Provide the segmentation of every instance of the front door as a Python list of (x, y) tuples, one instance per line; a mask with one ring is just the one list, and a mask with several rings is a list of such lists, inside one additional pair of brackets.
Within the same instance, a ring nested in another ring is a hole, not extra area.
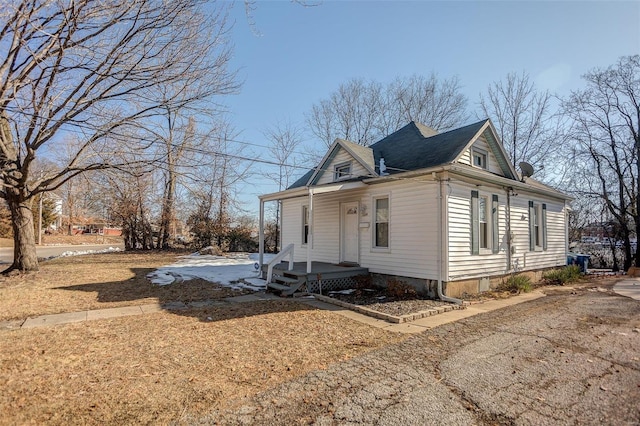
[(359, 263), (359, 210), (359, 202), (348, 202), (341, 204), (341, 216), (340, 239), (340, 262), (355, 263), (355, 264)]

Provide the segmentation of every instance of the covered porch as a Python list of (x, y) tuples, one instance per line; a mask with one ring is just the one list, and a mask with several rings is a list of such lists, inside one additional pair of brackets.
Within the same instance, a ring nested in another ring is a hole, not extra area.
[[(301, 268), (310, 276), (329, 272), (327, 268), (338, 265), (338, 262), (346, 261), (359, 262), (358, 256), (353, 256), (353, 259), (340, 256), (335, 259), (327, 259), (325, 248), (325, 257), (315, 255), (316, 223), (314, 203), (314, 198), (319, 195), (339, 192), (349, 194), (357, 194), (359, 190), (368, 187), (363, 181), (349, 181), (310, 187), (306, 186), (287, 190), (271, 194), (260, 196), (259, 231), (259, 264), (264, 268), (265, 232), (265, 203), (270, 202), (282, 203), (282, 201), (298, 198), (306, 201), (305, 206), (308, 216), (308, 224), (306, 224), (306, 239), (294, 242), (296, 251), (302, 249), (307, 262), (300, 262), (300, 253), (296, 263), (296, 268), (300, 273)], [(330, 234), (325, 231), (320, 235), (324, 241), (330, 241), (338, 246), (343, 230), (335, 234), (335, 226)], [(358, 229), (357, 213), (356, 213), (354, 226), (357, 235)], [(280, 223), (278, 228), (283, 229), (286, 224)], [(357, 248), (358, 242), (355, 234), (354, 241)], [(355, 211), (358, 212), (356, 203)], [(337, 252), (338, 248), (333, 249)], [(338, 216), (341, 213), (337, 211)], [(284, 244), (285, 240), (280, 242)], [(319, 268), (316, 272), (315, 268)]]

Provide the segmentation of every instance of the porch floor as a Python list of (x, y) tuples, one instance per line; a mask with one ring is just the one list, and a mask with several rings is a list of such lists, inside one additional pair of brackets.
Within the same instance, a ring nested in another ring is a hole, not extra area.
[[(342, 265), (323, 262), (312, 262), (311, 272), (307, 274), (307, 262), (294, 262), (294, 267), (292, 271), (286, 271), (290, 274), (300, 276), (308, 275), (309, 278), (316, 279), (317, 274), (328, 275), (333, 275), (335, 274), (347, 276), (353, 276), (368, 273), (368, 269), (357, 265)], [(288, 261), (284, 261), (279, 264), (274, 266), (274, 269), (283, 270), (288, 270)], [(267, 266), (263, 264), (263, 269), (266, 271)]]

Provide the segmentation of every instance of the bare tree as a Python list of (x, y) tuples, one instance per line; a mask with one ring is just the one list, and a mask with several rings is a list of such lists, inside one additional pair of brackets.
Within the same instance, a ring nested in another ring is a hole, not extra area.
[(242, 154), (242, 148), (234, 145), (232, 141), (237, 137), (237, 133), (228, 122), (219, 123), (211, 137), (201, 136), (209, 143), (203, 147), (188, 149), (199, 156), (199, 166), (189, 173), (187, 187), (190, 194), (190, 198), (194, 200), (194, 206), (187, 222), (195, 236), (196, 242), (200, 245), (217, 244), (220, 249), (226, 249), (235, 211), (241, 210), (238, 204), (236, 191), (239, 185), (244, 182), (250, 171), (251, 162), (244, 158)]
[(193, 118), (189, 119), (183, 128), (176, 128), (176, 121), (178, 117), (174, 116), (169, 109), (166, 113), (167, 125), (167, 132), (166, 136), (163, 140), (163, 145), (165, 158), (162, 172), (164, 181), (162, 199), (162, 208), (160, 218), (157, 244), (157, 248), (165, 249), (169, 247), (169, 242), (171, 235), (170, 231), (172, 222), (175, 218), (174, 210), (174, 206), (179, 173), (180, 163), (185, 153), (185, 149), (192, 145), (194, 139), (195, 125)]
[(485, 95), (480, 94), (480, 105), (485, 117), (490, 117), (495, 124), (511, 162), (515, 165), (525, 161), (531, 164), (539, 171), (543, 170), (553, 154), (561, 147), (561, 127), (552, 110), (552, 97), (548, 91), (538, 91), (528, 75), (524, 72), (520, 74), (508, 73), (504, 80), (495, 82), (488, 87)]
[[(301, 129), (290, 122), (279, 122), (268, 128), (263, 131), (264, 136), (270, 141), (269, 152), (277, 164), (278, 170), (274, 173), (265, 174), (278, 185), (278, 191), (288, 188), (292, 182), (292, 177), (301, 165), (300, 156), (296, 151), (303, 142), (303, 132)], [(280, 244), (279, 243), (280, 203), (277, 202), (275, 210), (275, 239), (274, 244), (276, 252)]]
[(583, 76), (587, 83), (587, 88), (581, 91), (573, 92), (563, 105), (565, 112), (571, 119), (572, 126), (570, 135), (584, 159), (582, 172), (585, 177), (583, 185), (578, 188), (579, 193), (600, 199), (605, 205), (609, 213), (617, 223), (624, 243), (624, 268), (626, 269), (633, 263), (640, 267), (640, 250), (632, 248), (631, 237), (640, 235), (640, 161), (640, 55), (621, 57), (617, 64), (606, 69), (596, 69)]
[(386, 85), (374, 81), (366, 82), (361, 79), (353, 79), (343, 84), (327, 98), (313, 105), (307, 117), (307, 121), (313, 134), (329, 147), (336, 138), (343, 138), (366, 146), (386, 136), (411, 121), (416, 121), (439, 130), (447, 130), (460, 124), (466, 119), (466, 98), (460, 92), (460, 86), (457, 78), (440, 81), (434, 73), (429, 77), (415, 75), (408, 78), (398, 78), (391, 83)]
[(411, 121), (415, 121), (441, 131), (451, 129), (464, 122), (467, 118), (466, 109), (466, 98), (461, 92), (461, 86), (458, 78), (454, 77), (440, 81), (435, 73), (428, 77), (421, 75), (413, 75), (407, 78), (396, 78), (386, 89), (386, 95), (379, 132), (383, 136), (391, 133)]
[[(114, 154), (124, 150), (140, 153), (139, 161), (151, 161), (150, 154), (143, 155), (153, 143), (153, 137), (140, 132), (141, 123), (147, 123), (168, 108), (173, 109), (186, 101), (179, 90), (166, 97), (156, 89), (170, 85), (181, 87), (194, 82), (193, 76), (206, 69), (220, 82), (215, 91), (224, 93), (233, 79), (226, 69), (229, 49), (225, 42), (226, 8), (213, 6), (212, 14), (205, 14), (198, 0), (120, 0), (97, 2), (89, 0), (59, 1), (32, 0), (4, 1), (0, 5), (0, 172), (3, 185), (0, 195), (9, 204), (14, 224), (14, 261), (9, 270), (38, 270), (38, 264), (35, 250), (32, 213), (28, 201), (41, 192), (55, 189), (70, 179), (86, 171), (124, 166)], [(53, 152), (65, 135), (75, 134), (79, 141), (69, 161), (52, 174), (39, 178), (32, 177), (32, 163), (43, 152)]]

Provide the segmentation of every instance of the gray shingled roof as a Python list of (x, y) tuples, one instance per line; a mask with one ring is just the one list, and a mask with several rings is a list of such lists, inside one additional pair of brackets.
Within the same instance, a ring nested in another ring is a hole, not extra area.
[(373, 170), (375, 170), (375, 166), (374, 157), (371, 147), (367, 147), (345, 140), (341, 140), (342, 144), (346, 146), (353, 151), (354, 154), (356, 155)]
[(369, 147), (373, 149), (375, 162), (379, 163), (380, 158), (384, 158), (389, 173), (417, 170), (447, 164), (453, 162), (486, 122), (487, 119), (479, 122), (429, 137), (425, 137), (416, 123), (412, 122)]
[[(378, 165), (380, 158), (384, 158), (388, 173), (417, 170), (452, 163), (477, 133), (485, 124), (487, 120), (482, 121), (443, 133), (436, 134), (434, 130), (418, 123), (412, 121), (407, 125), (370, 146), (373, 151), (375, 164)], [(288, 189), (305, 186), (313, 173), (312, 169), (293, 184)]]

